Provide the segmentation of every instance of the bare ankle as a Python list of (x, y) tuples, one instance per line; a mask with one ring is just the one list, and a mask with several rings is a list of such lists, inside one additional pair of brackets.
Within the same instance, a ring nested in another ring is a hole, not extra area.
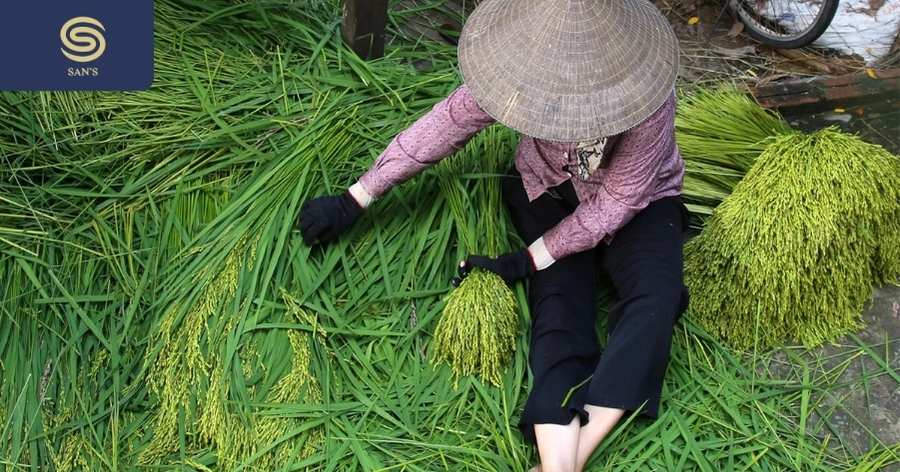
[(542, 462), (538, 467), (540, 472), (575, 472), (575, 463), (570, 461), (562, 460), (557, 461), (549, 463)]

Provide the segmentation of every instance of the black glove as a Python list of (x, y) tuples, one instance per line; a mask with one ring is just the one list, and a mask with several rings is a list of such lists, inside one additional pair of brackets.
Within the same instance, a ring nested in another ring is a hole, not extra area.
[(510, 253), (494, 258), (482, 256), (470, 256), (464, 261), (460, 265), (458, 269), (459, 276), (452, 279), (451, 281), (454, 286), (458, 286), (462, 280), (475, 266), (495, 273), (505, 280), (507, 284), (511, 285), (518, 280), (530, 276), (536, 272), (536, 268), (526, 247), (516, 252)]
[(335, 239), (353, 225), (356, 220), (362, 215), (363, 209), (347, 190), (343, 194), (335, 196), (325, 196), (314, 198), (305, 202), (302, 206), (298, 216), (298, 222), (304, 242), (308, 245), (327, 242)]

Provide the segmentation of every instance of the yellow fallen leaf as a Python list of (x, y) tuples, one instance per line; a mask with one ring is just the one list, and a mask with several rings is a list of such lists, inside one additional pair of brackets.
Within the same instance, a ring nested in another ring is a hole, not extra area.
[(834, 107), (834, 112), (838, 113), (842, 113), (845, 112), (845, 109), (840, 107), (836, 107), (835, 109)]
[(698, 23), (699, 23), (700, 20), (698, 16), (691, 16), (688, 21), (688, 25), (694, 25)]
[(869, 77), (873, 79), (877, 79), (878, 77), (876, 73), (875, 69), (871, 68), (866, 68), (866, 72)]

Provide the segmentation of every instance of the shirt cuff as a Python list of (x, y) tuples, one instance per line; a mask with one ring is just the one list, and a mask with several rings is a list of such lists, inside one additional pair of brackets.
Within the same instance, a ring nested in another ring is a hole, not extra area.
[(542, 236), (532, 243), (528, 248), (530, 254), (537, 270), (545, 269), (555, 262), (555, 260), (550, 254), (545, 244)]
[(361, 208), (365, 208), (369, 206), (374, 199), (365, 189), (358, 181), (349, 187), (349, 191), (351, 195), (357, 202)]

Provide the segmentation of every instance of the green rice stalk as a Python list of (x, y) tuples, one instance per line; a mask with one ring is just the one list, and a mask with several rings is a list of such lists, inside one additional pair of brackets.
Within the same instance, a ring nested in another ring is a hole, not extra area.
[[(512, 357), (518, 332), (518, 320), (513, 292), (500, 276), (476, 268), (446, 298), (441, 317), (435, 329), (432, 341), (434, 363), (447, 362), (451, 367), (455, 385), (463, 375), (477, 375), (483, 380), (497, 386), (502, 384), (502, 369)], [(505, 171), (509, 160), (508, 134), (493, 127), (481, 133), (461, 156), (454, 156), (442, 162), (439, 183), (455, 222), (460, 242), (467, 255), (481, 252), (494, 257), (502, 250), (506, 227), (502, 224), (503, 206), (500, 196), (499, 173)], [(467, 166), (478, 172), (498, 174), (478, 179), (474, 189), (466, 189), (466, 183), (459, 180)]]
[[(311, 336), (305, 332), (289, 331), (288, 335), (293, 355), (290, 371), (269, 391), (267, 402), (271, 404), (319, 404), (322, 400), (322, 394), (318, 379), (313, 374), (310, 366), (312, 358), (311, 344), (317, 340), (324, 341), (327, 335), (326, 331), (314, 321), (312, 315), (293, 297), (282, 288), (281, 295), (295, 321), (309, 324), (313, 327), (315, 336)], [(266, 462), (262, 462), (264, 468), (285, 467), (295, 459), (306, 459), (321, 449), (324, 441), (324, 433), (321, 427), (312, 430), (306, 438), (297, 457), (291, 457), (291, 451), (296, 448), (297, 440), (283, 442), (276, 450), (270, 453)], [(288, 432), (290, 428), (302, 425), (302, 419), (267, 416), (259, 424), (256, 435), (260, 444), (267, 438), (276, 438)]]
[(723, 84), (709, 89), (700, 88), (679, 95), (675, 121), (677, 143), (685, 163), (685, 174), (682, 192), (687, 205), (692, 213), (706, 217), (731, 191), (749, 169), (772, 137), (791, 132), (790, 126), (776, 113), (763, 108), (744, 90), (733, 84)]
[[(81, 470), (87, 470), (90, 465), (86, 455), (88, 443), (80, 429), (74, 429), (63, 436), (61, 446), (56, 450), (52, 450), (50, 454), (54, 465), (57, 471), (67, 472)], [(76, 415), (72, 408), (66, 408), (62, 414), (52, 417), (51, 422), (48, 427), (54, 427), (62, 425), (74, 419)]]
[(65, 438), (62, 446), (58, 452), (53, 452), (53, 462), (57, 471), (64, 472), (83, 470), (89, 470), (90, 466), (85, 456), (89, 443), (80, 433), (70, 433)]
[(736, 348), (767, 347), (795, 340), (810, 348), (863, 327), (862, 306), (869, 299), (874, 285), (897, 281), (900, 268), (900, 159), (880, 147), (830, 128), (807, 135), (799, 133), (777, 136), (732, 193), (716, 210), (701, 234), (685, 246), (686, 281), (692, 293), (690, 313), (702, 326)]
[[(322, 428), (314, 428), (303, 435), (296, 435), (273, 446), (270, 444), (295, 429), (303, 426), (303, 419), (272, 415), (254, 415), (249, 417), (249, 425), (237, 414), (228, 412), (219, 401), (207, 401), (207, 405), (221, 405), (220, 423), (214, 426), (212, 442), (219, 454), (216, 465), (227, 470), (232, 470), (250, 462), (255, 470), (275, 470), (286, 467), (299, 460), (307, 459), (321, 449), (324, 438)], [(276, 382), (265, 396), (265, 403), (271, 407), (301, 404), (318, 404), (323, 400), (318, 381), (310, 371), (312, 337), (305, 332), (293, 330), (286, 332), (292, 354), (289, 371)], [(281, 294), (291, 316), (298, 322), (304, 322), (309, 319), (309, 313), (301, 307), (298, 301), (282, 288)], [(227, 387), (227, 382), (216, 381), (211, 384)], [(217, 393), (217, 399), (226, 397)], [(216, 375), (223, 371), (217, 368)]]
[(433, 336), (434, 358), (436, 362), (446, 362), (451, 366), (455, 384), (461, 376), (475, 375), (498, 387), (502, 382), (502, 368), (514, 351), (518, 323), (516, 310), (517, 304), (510, 289), (498, 275), (475, 268), (446, 299), (446, 304)]
[(179, 305), (175, 304), (162, 321), (159, 332), (155, 334), (153, 342), (163, 346), (149, 370), (149, 390), (160, 397), (160, 406), (154, 420), (153, 440), (140, 456), (143, 463), (151, 463), (166, 454), (177, 449), (179, 414), (191, 407), (191, 392), (206, 390), (205, 408), (199, 418), (200, 440), (206, 442), (211, 441), (217, 432), (227, 428), (224, 422), (224, 399), (227, 392), (222, 392), (221, 367), (211, 371), (212, 359), (208, 359), (201, 346), (208, 320), (220, 311), (223, 303), (233, 298), (237, 285), (238, 273), (245, 260), (246, 242), (241, 240), (229, 254), (222, 270), (213, 277), (198, 301), (180, 323), (177, 317)]

